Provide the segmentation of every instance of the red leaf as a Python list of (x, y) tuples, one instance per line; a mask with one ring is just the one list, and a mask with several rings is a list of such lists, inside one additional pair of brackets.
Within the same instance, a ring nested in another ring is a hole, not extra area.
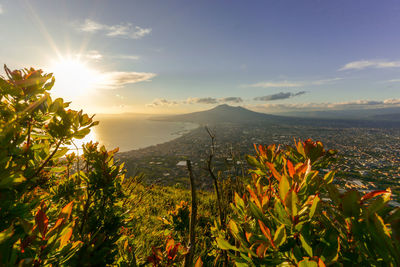
[(259, 258), (263, 258), (264, 256), (265, 250), (266, 252), (267, 246), (263, 243), (259, 245), (256, 250), (256, 253)]
[(44, 238), (46, 234), (48, 225), (48, 219), (46, 215), (42, 210), (43, 209), (39, 209), (35, 217), (35, 220), (40, 232), (42, 236), (42, 238)]
[(379, 195), (389, 193), (391, 193), (385, 190), (376, 190), (378, 191), (374, 191), (366, 194), (361, 198), (361, 201), (367, 200)]

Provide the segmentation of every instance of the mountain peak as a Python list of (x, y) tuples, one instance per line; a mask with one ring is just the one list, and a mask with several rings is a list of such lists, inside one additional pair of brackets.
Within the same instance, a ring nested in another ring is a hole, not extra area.
[(222, 110), (226, 111), (227, 110), (231, 110), (244, 109), (243, 107), (239, 106), (233, 106), (226, 104), (222, 104), (220, 105), (219, 105), (213, 108), (212, 110)]
[(233, 106), (226, 104), (221, 104), (211, 109), (204, 111), (196, 112), (169, 117), (169, 120), (186, 121), (200, 123), (204, 124), (209, 123), (237, 123), (262, 122), (270, 121), (273, 116), (252, 111), (247, 109), (240, 106)]

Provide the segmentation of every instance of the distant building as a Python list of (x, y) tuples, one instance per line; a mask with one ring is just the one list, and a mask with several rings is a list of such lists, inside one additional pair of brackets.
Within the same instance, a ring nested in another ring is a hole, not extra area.
[(180, 161), (175, 165), (178, 166), (185, 166), (183, 167), (187, 166), (187, 165), (186, 161)]

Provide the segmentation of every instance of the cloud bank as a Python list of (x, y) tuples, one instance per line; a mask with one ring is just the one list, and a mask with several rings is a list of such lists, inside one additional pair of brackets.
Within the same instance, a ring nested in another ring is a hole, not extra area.
[(79, 29), (84, 32), (95, 33), (100, 32), (109, 37), (119, 37), (133, 39), (140, 39), (147, 35), (151, 34), (152, 28), (143, 28), (139, 26), (135, 26), (131, 23), (122, 23), (114, 25), (108, 25), (100, 23), (90, 19), (86, 19), (83, 24), (80, 25)]
[(170, 106), (180, 104), (190, 104), (188, 105), (197, 104), (211, 104), (232, 103), (242, 103), (243, 99), (240, 97), (230, 97), (220, 98), (206, 97), (202, 98), (196, 97), (190, 97), (185, 100), (180, 101), (174, 100), (166, 100), (168, 99), (160, 98), (154, 99), (152, 103), (145, 105), (148, 107), (153, 107)]
[(330, 103), (314, 103), (276, 104), (271, 104), (269, 103), (253, 106), (253, 109), (260, 111), (276, 112), (297, 111), (313, 111), (336, 110), (343, 110), (360, 109), (383, 108), (396, 107), (400, 107), (400, 99), (393, 98), (379, 101), (377, 100), (358, 100), (342, 102)]

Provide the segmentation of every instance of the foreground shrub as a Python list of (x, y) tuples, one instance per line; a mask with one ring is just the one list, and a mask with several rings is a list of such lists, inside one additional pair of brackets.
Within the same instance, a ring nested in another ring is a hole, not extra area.
[(123, 223), (122, 209), (119, 205), (119, 201), (123, 196), (121, 185), (124, 177), (122, 167), (114, 163), (114, 151), (108, 152), (103, 147), (99, 149), (96, 144), (89, 143), (84, 146), (82, 156), (77, 157), (71, 154), (64, 158), (73, 140), (82, 138), (90, 132), (90, 128), (98, 123), (86, 114), (66, 108), (70, 105), (59, 98), (54, 100), (50, 97), (49, 92), (55, 81), (51, 74), (43, 74), (41, 70), (28, 69), (12, 71), (5, 67), (7, 78), (0, 78), (0, 228), (0, 265), (10, 266), (19, 264), (38, 265), (59, 264), (102, 265), (113, 262), (117, 251), (117, 241), (120, 237), (118, 231)]
[(257, 157), (248, 157), (249, 164), (255, 168), (251, 170), (252, 181), (247, 188), (248, 192), (241, 196), (236, 193), (234, 204), (232, 204), (233, 214), (228, 224), (228, 232), (220, 231), (220, 236), (216, 240), (220, 248), (227, 250), (237, 266), (268, 266), (275, 265), (316, 266), (334, 265), (387, 266), (398, 266), (400, 262), (399, 224), (400, 210), (391, 208), (388, 204), (391, 194), (390, 190), (373, 192), (363, 195), (356, 191), (349, 191), (341, 194), (333, 183), (335, 171), (331, 171), (323, 175), (319, 171), (333, 160), (334, 151), (326, 151), (321, 143), (308, 140), (304, 142), (296, 142), (295, 146), (282, 149), (271, 146), (266, 147), (258, 146)]

